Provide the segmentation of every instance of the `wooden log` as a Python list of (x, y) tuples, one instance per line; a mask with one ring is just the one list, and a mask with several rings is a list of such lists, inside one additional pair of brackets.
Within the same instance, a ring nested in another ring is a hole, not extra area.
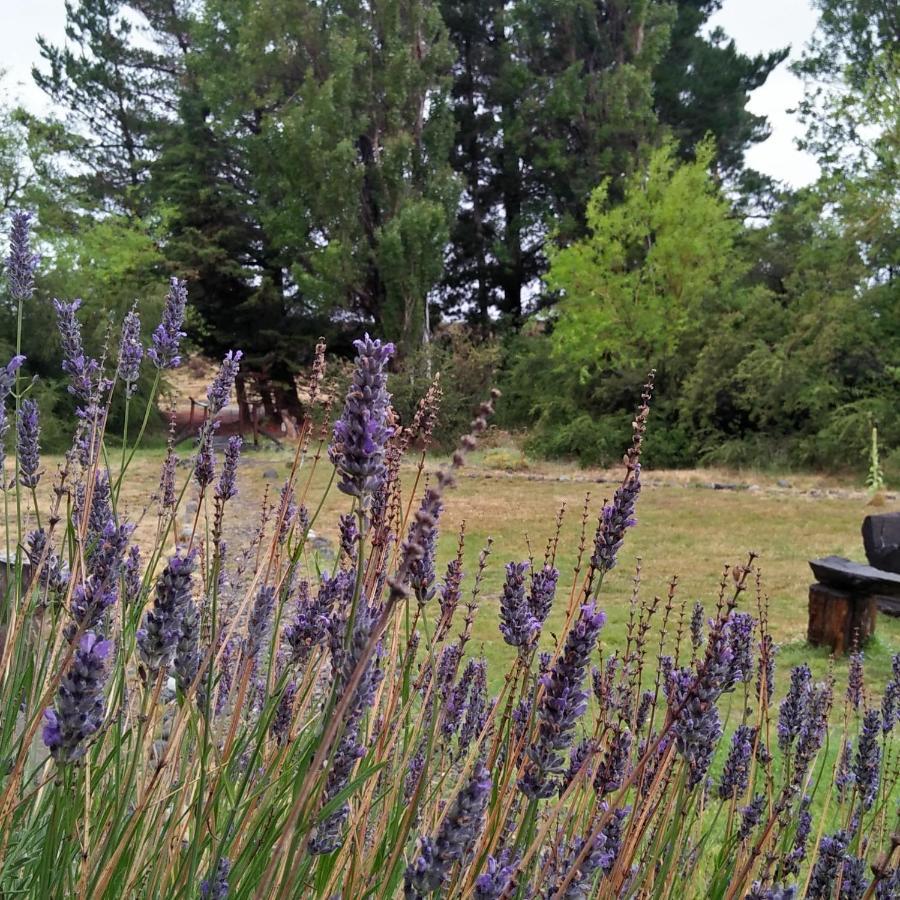
[(878, 611), (894, 617), (900, 617), (900, 598), (875, 594), (873, 598)]
[(818, 583), (810, 585), (809, 601), (808, 641), (814, 646), (828, 646), (836, 656), (842, 655), (851, 647), (856, 636), (861, 644), (874, 634), (877, 612), (875, 596), (867, 593), (849, 591)]
[(872, 567), (900, 575), (900, 511), (886, 514), (870, 515), (865, 518), (862, 527), (862, 536), (867, 559)]

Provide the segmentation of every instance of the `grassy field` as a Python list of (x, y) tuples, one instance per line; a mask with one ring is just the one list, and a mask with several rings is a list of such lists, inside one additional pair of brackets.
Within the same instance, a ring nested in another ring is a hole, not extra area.
[[(806, 660), (820, 677), (828, 667), (828, 652), (806, 644), (807, 593), (812, 577), (807, 560), (834, 553), (863, 560), (860, 523), (870, 509), (863, 494), (830, 498), (824, 491), (840, 486), (834, 479), (792, 479), (790, 488), (780, 487), (773, 478), (702, 471), (684, 473), (647, 472), (638, 508), (638, 525), (629, 534), (618, 565), (604, 583), (600, 600), (609, 617), (602, 641), (604, 654), (624, 646), (629, 601), (637, 558), (641, 560), (641, 596), (665, 595), (672, 576), (678, 576), (676, 602), (685, 602), (688, 616), (696, 599), (713, 611), (723, 566), (744, 562), (750, 550), (758, 552), (772, 635), (781, 648), (777, 668), (779, 690), (790, 666)], [(442, 519), (438, 556), (439, 579), (456, 548), (458, 530), (465, 521), (465, 585), (470, 588), (478, 554), (490, 536), (494, 542), (470, 650), (488, 657), (493, 687), (498, 687), (513, 655), (497, 630), (497, 601), (503, 581), (505, 562), (533, 557), (541, 560), (559, 508), (566, 505), (556, 563), (562, 572), (557, 603), (549, 621), (550, 632), (560, 623), (571, 588), (585, 498), (589, 491), (589, 528), (592, 533), (603, 500), (613, 492), (615, 472), (588, 472), (550, 464), (518, 474), (491, 469), (478, 456), (449, 497)], [(252, 533), (267, 483), (274, 494), (288, 471), (292, 454), (285, 452), (246, 452), (240, 470), (241, 493), (230, 509), (230, 552), (233, 558)], [(162, 454), (151, 451), (137, 456), (121, 499), (127, 516), (138, 523), (138, 540), (150, 538), (156, 523), (150, 497), (156, 486)], [(866, 647), (868, 684), (879, 694), (889, 673), (891, 654), (900, 651), (900, 620), (879, 615), (876, 638)], [(349, 508), (348, 498), (332, 488), (313, 527), (319, 535), (335, 540), (337, 516)], [(322, 464), (313, 477), (305, 503), (314, 510), (328, 481), (328, 467)], [(699, 486), (712, 481), (754, 483), (755, 490), (714, 490)], [(47, 492), (57, 461), (47, 458), (42, 488)], [(750, 611), (756, 613), (756, 594), (748, 591), (741, 602)], [(839, 685), (846, 679), (846, 660), (838, 660), (835, 667)], [(411, 487), (416, 470), (412, 460), (404, 472), (404, 483)], [(900, 509), (895, 499), (878, 510)], [(799, 491), (822, 490), (820, 495)]]

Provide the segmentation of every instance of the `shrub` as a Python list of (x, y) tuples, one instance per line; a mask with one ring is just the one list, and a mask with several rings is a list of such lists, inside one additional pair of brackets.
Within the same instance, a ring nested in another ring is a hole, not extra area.
[[(452, 461), (432, 477), (405, 521), (397, 462), (416, 435), (393, 427), (386, 371), (393, 347), (367, 337), (359, 341), (351, 384), (331, 437), (303, 434), (281, 495), (243, 546), (226, 546), (230, 520), (249, 517), (239, 498), (239, 439), (219, 447), (216, 414), (231, 389), (240, 354), (228, 355), (207, 392), (212, 416), (199, 427), (195, 455), (184, 469), (169, 451), (162, 465), (151, 540), (139, 547), (120, 503), (122, 484), (133, 478), (131, 441), (120, 455), (105, 453), (106, 412), (124, 382), (82, 351), (77, 310), (61, 306), (64, 364), (80, 412), (75, 444), (42, 509), (32, 488), (38, 433), (29, 411), (17, 444), (6, 533), (27, 522), (2, 609), (0, 653), (0, 891), (4, 896), (353, 897), (785, 897), (808, 881), (810, 896), (897, 896), (896, 839), (892, 835), (897, 776), (892, 738), (900, 709), (900, 654), (882, 700), (865, 688), (862, 655), (855, 656), (832, 753), (828, 752), (831, 707), (840, 703), (832, 677), (815, 684), (806, 665), (795, 666), (785, 698), (772, 697), (775, 649), (767, 632), (764, 594), (745, 600), (757, 573), (753, 557), (725, 574), (714, 610), (633, 598), (626, 647), (601, 659), (603, 583), (634, 523), (651, 390), (644, 390), (625, 455), (623, 479), (587, 543), (571, 586), (562, 584), (551, 546), (544, 560), (508, 563), (500, 605), (500, 633), (516, 654), (506, 677), (497, 681), (469, 645), (490, 547), (483, 549), (474, 572), (463, 572), (464, 548), (444, 566), (435, 556), (435, 537), (458, 470), (486, 427), (493, 404), (483, 403)], [(347, 497), (337, 560), (318, 559), (308, 539), (323, 506), (303, 487), (327, 459), (335, 466), (327, 488)], [(178, 364), (183, 286), (176, 282), (145, 357), (161, 370)], [(173, 552), (172, 537), (188, 484), (200, 493), (193, 528)], [(23, 406), (17, 359), (0, 372), (3, 410)], [(551, 634), (546, 620), (553, 605), (565, 611), (559, 634)], [(722, 713), (732, 703), (741, 721), (725, 735)], [(320, 347), (310, 393), (315, 399), (324, 356)]]

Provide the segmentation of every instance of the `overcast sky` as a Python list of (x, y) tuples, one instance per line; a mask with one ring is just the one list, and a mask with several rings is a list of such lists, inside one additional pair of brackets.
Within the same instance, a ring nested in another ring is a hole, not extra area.
[[(802, 94), (802, 84), (782, 64), (751, 97), (750, 107), (753, 112), (768, 116), (772, 129), (772, 137), (748, 151), (748, 164), (796, 187), (816, 179), (817, 167), (812, 158), (796, 149), (794, 141), (802, 133), (797, 121), (788, 111), (797, 104)], [(40, 33), (56, 44), (64, 40), (64, 0), (0, 0), (3, 21), (0, 30), (0, 66), (8, 71), (6, 82), (7, 92), (33, 110), (45, 110), (47, 106), (44, 95), (32, 84), (30, 68), (38, 59), (35, 37)], [(724, 0), (723, 9), (712, 19), (711, 26), (721, 26), (743, 52), (754, 54), (791, 44), (793, 58), (798, 54), (811, 35), (817, 19), (808, 0)]]

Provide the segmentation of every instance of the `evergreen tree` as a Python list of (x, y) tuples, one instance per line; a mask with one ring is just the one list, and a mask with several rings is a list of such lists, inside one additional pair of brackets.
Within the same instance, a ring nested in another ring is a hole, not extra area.
[(708, 20), (722, 8), (722, 0), (676, 0), (677, 11), (667, 51), (654, 70), (655, 106), (661, 122), (669, 126), (678, 142), (680, 155), (689, 159), (698, 144), (709, 135), (714, 136), (717, 164), (720, 170), (733, 175), (739, 174), (746, 149), (752, 144), (767, 139), (769, 132), (766, 119), (749, 111), (747, 105), (751, 92), (762, 86), (775, 68), (787, 58), (789, 47), (753, 56), (742, 55), (721, 28), (706, 32)]

